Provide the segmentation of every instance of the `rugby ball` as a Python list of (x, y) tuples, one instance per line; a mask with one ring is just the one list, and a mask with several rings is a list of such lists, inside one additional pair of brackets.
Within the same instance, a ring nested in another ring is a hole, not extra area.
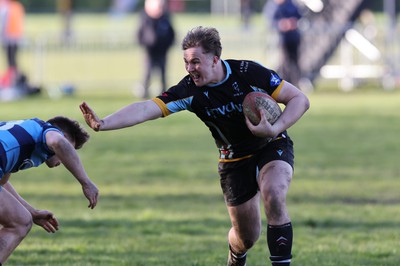
[(242, 104), (243, 110), (244, 115), (252, 122), (252, 124), (256, 125), (260, 122), (261, 118), (260, 114), (260, 110), (264, 112), (269, 123), (274, 124), (281, 115), (282, 111), (277, 102), (270, 96), (266, 93), (260, 92), (252, 92), (247, 94)]

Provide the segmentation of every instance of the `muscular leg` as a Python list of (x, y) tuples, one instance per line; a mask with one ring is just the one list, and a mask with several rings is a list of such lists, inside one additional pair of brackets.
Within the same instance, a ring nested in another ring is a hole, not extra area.
[(0, 192), (0, 224), (2, 227), (0, 230), (0, 263), (4, 263), (10, 255), (21, 242), (29, 232), (33, 224), (31, 214), (6, 190), (3, 187)]
[(292, 167), (287, 163), (283, 161), (272, 161), (264, 166), (261, 170), (259, 176), (259, 185), (264, 206), (268, 222), (268, 226), (267, 235), (268, 245), (271, 255), (272, 265), (279, 265), (283, 266), (290, 265), (292, 242), (293, 235), (292, 231), (292, 227), (286, 205), (286, 197), (292, 177), (293, 171)]
[(228, 206), (228, 210), (231, 220), (232, 226), (229, 232), (228, 237), (229, 243), (233, 252), (240, 254), (246, 253), (254, 244), (258, 239), (260, 235), (261, 231), (261, 221), (259, 203), (260, 197), (258, 192), (253, 198), (246, 202), (240, 205), (236, 206)]
[(272, 161), (264, 166), (261, 170), (259, 174), (259, 185), (261, 193), (262, 200), (264, 205), (265, 211), (268, 221), (269, 225), (279, 225), (290, 222), (290, 218), (287, 210), (286, 203), (286, 197), (292, 177), (293, 171), (290, 165), (283, 161)]

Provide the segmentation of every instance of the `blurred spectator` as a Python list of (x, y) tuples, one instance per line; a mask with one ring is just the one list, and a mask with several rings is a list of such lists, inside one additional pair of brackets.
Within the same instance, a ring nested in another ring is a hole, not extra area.
[(138, 32), (138, 40), (140, 45), (144, 48), (146, 53), (145, 72), (143, 85), (144, 89), (143, 98), (149, 98), (149, 89), (151, 76), (154, 69), (157, 68), (160, 70), (161, 82), (161, 91), (165, 91), (167, 87), (166, 78), (167, 54), (175, 39), (175, 32), (170, 19), (170, 15), (164, 0), (146, 0), (143, 12), (142, 11), (140, 24)]
[(127, 14), (135, 9), (137, 2), (137, 0), (112, 0), (112, 2), (110, 10), (112, 16), (115, 17), (121, 17)]
[(23, 31), (25, 11), (23, 5), (16, 0), (2, 0), (0, 4), (1, 38), (7, 61), (7, 69), (1, 78), (0, 82), (1, 87), (9, 87), (13, 85), (16, 81), (19, 70), (17, 62), (17, 56), (19, 47), (22, 41), (23, 35)]
[(279, 33), (283, 56), (282, 64), (279, 69), (283, 78), (296, 86), (299, 86), (299, 81), (301, 77), (301, 73), (298, 60), (299, 58), (299, 50), (301, 42), (301, 33), (298, 27), (298, 22), (302, 17), (298, 7), (292, 0), (274, 0), (276, 4), (276, 8), (273, 17), (273, 24)]
[(63, 25), (62, 26), (62, 42), (65, 44), (69, 44), (72, 40), (73, 35), (72, 28), (72, 24), (73, 4), (73, 0), (57, 0), (57, 9), (61, 16)]
[(252, 4), (253, 0), (242, 0), (240, 1), (241, 5), (241, 18), (242, 24), (244, 29), (247, 30), (250, 28), (250, 21), (252, 14), (253, 10), (252, 9)]

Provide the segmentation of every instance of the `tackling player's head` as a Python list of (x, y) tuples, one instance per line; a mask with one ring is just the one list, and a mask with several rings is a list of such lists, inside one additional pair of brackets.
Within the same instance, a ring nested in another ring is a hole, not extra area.
[(75, 149), (79, 149), (88, 141), (90, 137), (88, 133), (83, 129), (77, 121), (69, 119), (69, 118), (62, 116), (57, 116), (48, 120), (47, 122), (58, 128), (65, 134), (66, 138), (70, 140), (73, 144)]

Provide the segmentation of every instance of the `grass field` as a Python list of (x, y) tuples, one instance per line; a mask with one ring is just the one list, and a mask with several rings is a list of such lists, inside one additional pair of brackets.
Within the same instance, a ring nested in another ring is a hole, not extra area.
[[(113, 132), (93, 133), (90, 143), (79, 152), (90, 176), (99, 186), (101, 193), (99, 205), (95, 210), (87, 210), (85, 200), (78, 185), (63, 168), (49, 170), (45, 166), (16, 174), (12, 181), (21, 194), (36, 207), (54, 210), (61, 223), (61, 229), (57, 234), (49, 235), (36, 227), (15, 252), (8, 262), (12, 265), (224, 265), (226, 256), (226, 235), (229, 223), (220, 191), (216, 169), (217, 152), (206, 128), (191, 113), (183, 113), (132, 128)], [(294, 265), (399, 265), (400, 259), (398, 246), (400, 217), (398, 189), (398, 177), (400, 173), (398, 136), (400, 115), (394, 111), (400, 103), (399, 92), (386, 93), (377, 91), (362, 93), (315, 93), (310, 96), (312, 107), (305, 117), (290, 130), (296, 149), (296, 173), (289, 193), (288, 202), (295, 230)], [(53, 102), (44, 96), (1, 105), (2, 120), (36, 116), (45, 118), (62, 113), (81, 120), (78, 105), (82, 100), (88, 101), (101, 115), (105, 115), (134, 100), (129, 94), (119, 93), (113, 96), (99, 93), (87, 92)], [(249, 265), (266, 265), (266, 243), (264, 235), (249, 254)]]
[[(225, 265), (227, 252), (227, 234), (230, 224), (219, 186), (217, 171), (217, 151), (208, 131), (195, 116), (187, 112), (127, 129), (111, 132), (93, 133), (90, 142), (79, 152), (89, 175), (100, 188), (100, 202), (94, 210), (90, 210), (78, 184), (62, 167), (51, 170), (44, 166), (15, 174), (11, 181), (23, 197), (36, 207), (54, 211), (61, 224), (61, 230), (52, 236), (36, 226), (10, 258), (7, 265), (117, 265), (152, 266), (161, 265), (174, 266), (181, 265), (196, 266)], [(400, 148), (398, 138), (400, 127), (399, 118), (400, 94), (398, 90), (388, 92), (376, 87), (368, 90), (359, 89), (350, 93), (320, 90), (310, 94), (311, 109), (289, 132), (295, 143), (296, 156), (295, 175), (288, 197), (288, 204), (294, 228), (293, 266), (400, 266), (399, 232), (400, 216), (399, 178), (400, 170), (398, 159)], [(61, 114), (76, 118), (83, 123), (78, 106), (85, 99), (102, 117), (135, 100), (129, 89), (100, 87), (96, 90), (79, 89), (74, 96), (51, 100), (46, 94), (14, 102), (0, 103), (1, 120), (19, 119), (31, 117), (47, 118)], [(263, 235), (249, 254), (248, 266), (268, 265), (264, 230)]]

